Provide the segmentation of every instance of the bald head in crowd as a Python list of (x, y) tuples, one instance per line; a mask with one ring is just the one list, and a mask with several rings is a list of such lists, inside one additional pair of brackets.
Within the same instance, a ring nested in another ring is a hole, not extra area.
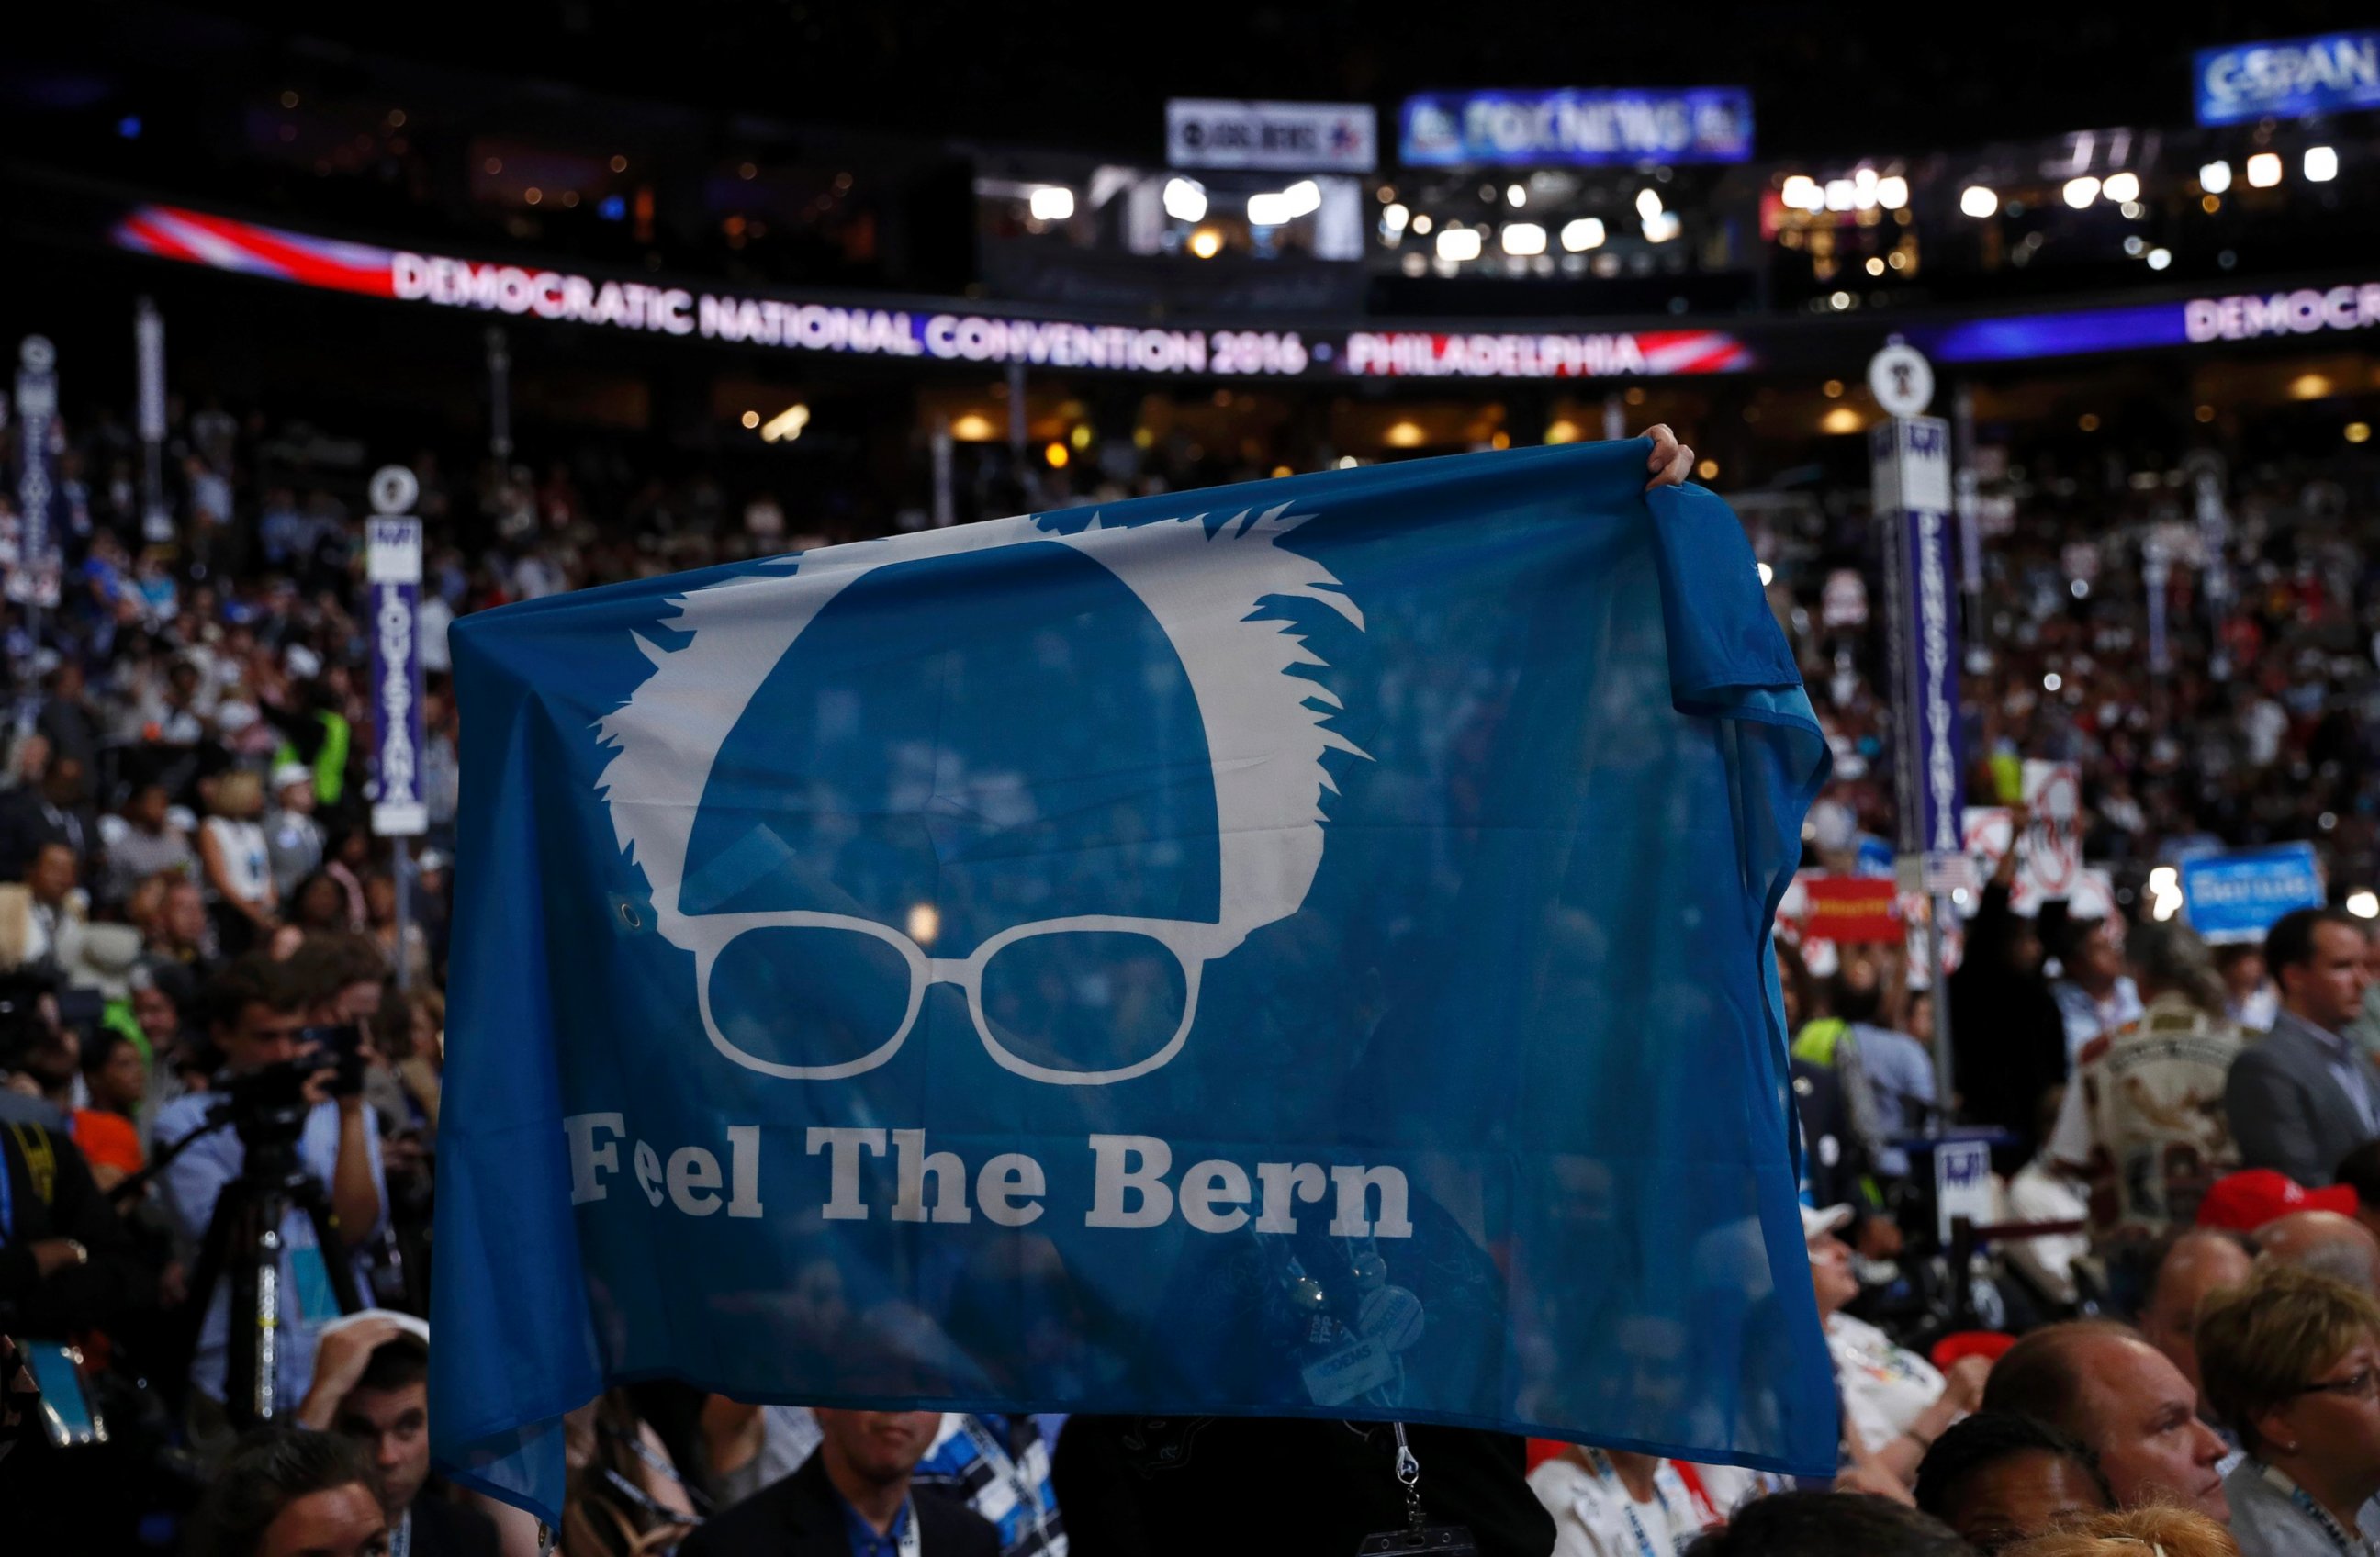
[(2228, 1524), (2229, 1509), (2217, 1466), (2227, 1445), (2199, 1417), (2197, 1390), (2173, 1361), (2128, 1326), (2104, 1321), (2078, 1321), (2048, 1326), (2022, 1337), (1993, 1368), (1985, 1384), (1982, 1408), (2029, 1415), (2078, 1439), (2095, 1453), (2120, 1504), (2130, 1507), (2161, 1501), (2176, 1503)]
[(2255, 1236), (2265, 1259), (2276, 1263), (2295, 1266), (2339, 1280), (2368, 1294), (2380, 1298), (2380, 1239), (2359, 1220), (2332, 1211), (2313, 1210), (2291, 1213), (2258, 1228)]
[(2204, 1228), (2183, 1233), (2168, 1244), (2154, 1268), (2147, 1296), (2138, 1319), (2142, 1336), (2174, 1365), (2194, 1390), (2201, 1387), (2195, 1339), (2196, 1314), (2209, 1293), (2246, 1284), (2254, 1267), (2248, 1241), (2228, 1231)]

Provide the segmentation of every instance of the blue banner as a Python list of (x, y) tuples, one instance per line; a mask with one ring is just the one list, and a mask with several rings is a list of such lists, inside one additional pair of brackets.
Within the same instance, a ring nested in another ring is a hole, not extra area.
[(2364, 30), (2277, 42), (2250, 43), (2199, 51), (2195, 57), (2197, 121), (2202, 125), (2224, 125), (2270, 117), (2289, 118), (2380, 106), (2380, 31)]
[(2215, 944), (2260, 941), (2273, 922), (2298, 907), (2322, 907), (2327, 900), (2325, 886), (2313, 844), (2301, 842), (2252, 850), (2200, 855), (2181, 861), (2178, 866), (2188, 922), (2203, 939)]
[(1631, 165), (1638, 163), (1727, 163), (1749, 161), (1753, 151), (1753, 110), (1750, 91), (1735, 88), (1506, 91), (1423, 93), (1406, 99), (1401, 113), (1401, 161), (1406, 166), (1525, 165)]
[(1884, 549), (1888, 658), (1891, 666), (1900, 845), (1903, 852), (1951, 856), (1964, 853), (1963, 739), (1960, 708), (1960, 641), (1948, 424), (1936, 417), (1891, 417), (1870, 431), (1876, 472), (1875, 510)]
[(1406, 463), (946, 528), (527, 602), (463, 619), (453, 631), (465, 775), (436, 1231), (433, 1451), (469, 1482), (551, 1514), (563, 1488), (561, 1417), (613, 1381), (666, 1374), (745, 1399), (871, 1406), (1390, 1418), (1525, 1430), (1702, 1460), (1832, 1474), (1835, 1397), (1806, 1269), (1769, 932), (1827, 752), (1737, 519), (1700, 488), (1645, 492), (1642, 440)]

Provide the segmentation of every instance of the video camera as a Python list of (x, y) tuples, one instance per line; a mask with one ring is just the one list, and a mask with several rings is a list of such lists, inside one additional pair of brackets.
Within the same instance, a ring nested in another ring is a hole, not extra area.
[(212, 1078), (212, 1089), (223, 1095), (222, 1108), (240, 1139), (250, 1149), (296, 1146), (314, 1101), (308, 1093), (309, 1084), (328, 1072), (328, 1092), (334, 1097), (359, 1094), (363, 1085), (362, 1031), (358, 1023), (306, 1027), (298, 1032), (306, 1052), (296, 1057), (243, 1070), (225, 1069)]

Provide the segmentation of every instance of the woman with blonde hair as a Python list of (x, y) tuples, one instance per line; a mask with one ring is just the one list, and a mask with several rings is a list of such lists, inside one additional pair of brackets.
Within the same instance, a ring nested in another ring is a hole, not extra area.
[(2380, 1301), (2357, 1287), (2293, 1265), (2267, 1265), (2241, 1286), (2216, 1294), (2200, 1309), (2195, 1335), (2204, 1394), (2215, 1409), (2234, 1428), (2247, 1458), (2226, 1479), (2234, 1534), (2245, 1557), (2320, 1557), (2371, 1552), (2380, 1537), (2380, 1515), (2367, 1507), (2380, 1490)]
[(1999, 1557), (2240, 1557), (2241, 1549), (2219, 1523), (2193, 1511), (2165, 1505), (2152, 1505), (2093, 1516), (2066, 1529), (2038, 1536), (2001, 1550)]
[(234, 769), (218, 776), (206, 796), (209, 814), (200, 828), (199, 852), (221, 950), (227, 959), (245, 952), (275, 923), (278, 903), (270, 869), (266, 837), (259, 819), (265, 803), (261, 779), (252, 770)]

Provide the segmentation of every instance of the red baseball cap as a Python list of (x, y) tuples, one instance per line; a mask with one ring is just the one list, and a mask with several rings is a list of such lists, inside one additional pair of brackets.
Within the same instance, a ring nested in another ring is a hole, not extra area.
[(2275, 1169), (2250, 1169), (2228, 1175), (2211, 1186), (2202, 1201), (2196, 1216), (2197, 1225), (2250, 1233), (2278, 1218), (2301, 1211), (2328, 1211), (2352, 1216), (2360, 1203), (2354, 1188), (2341, 1185), (2309, 1189)]

